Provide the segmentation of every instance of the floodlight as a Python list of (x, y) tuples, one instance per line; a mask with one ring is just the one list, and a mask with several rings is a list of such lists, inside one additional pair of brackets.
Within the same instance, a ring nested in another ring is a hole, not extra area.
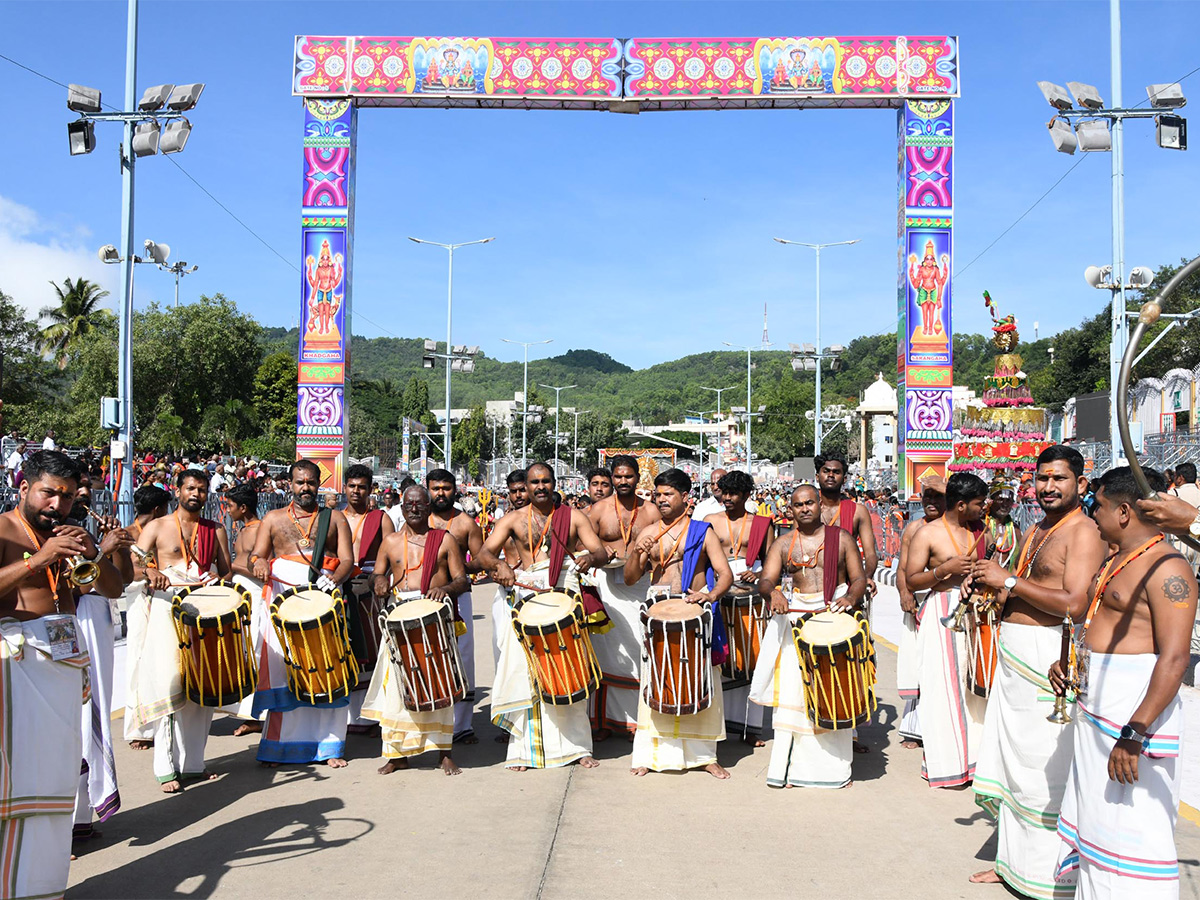
[(1099, 289), (1107, 289), (1111, 287), (1111, 281), (1112, 265), (1102, 267), (1092, 266), (1087, 267), (1084, 274), (1085, 280), (1090, 286)]
[(840, 354), (845, 351), (845, 347), (842, 345), (834, 344), (827, 348), (825, 352), (833, 354)]
[(789, 343), (789, 349), (792, 354), (798, 354), (802, 352), (800, 346), (794, 343)]
[(153, 112), (162, 109), (175, 85), (167, 84), (159, 84), (146, 89), (136, 107), (138, 111), (147, 112)]
[(1075, 130), (1080, 150), (1087, 152), (1096, 151), (1110, 151), (1112, 146), (1111, 135), (1109, 131), (1108, 124), (1105, 120), (1088, 120), (1076, 123)]
[(169, 109), (175, 111), (186, 111), (195, 107), (205, 86), (202, 82), (175, 86), (165, 103)]
[(68, 123), (69, 155), (81, 155), (90, 153), (95, 147), (94, 124), (91, 120), (82, 119)]
[(180, 152), (184, 149), (192, 127), (188, 119), (181, 117), (181, 118), (169, 121), (163, 129), (160, 145), (161, 152), (165, 154)]
[(132, 141), (133, 152), (136, 157), (140, 157), (157, 154), (159, 145), (160, 129), (156, 121), (151, 120), (139, 123), (135, 129)]
[(76, 84), (69, 84), (68, 89), (68, 98), (67, 105), (70, 110), (86, 114), (92, 114), (101, 112), (101, 91)]
[(109, 264), (115, 264), (120, 262), (120, 256), (118, 251), (112, 243), (99, 248), (98, 255), (102, 262)]
[(422, 362), (423, 368), (432, 369), (434, 366), (434, 359), (430, 357), (423, 357)]
[(1186, 101), (1179, 83), (1149, 85), (1146, 89), (1148, 94), (1151, 106), (1155, 108), (1174, 109), (1186, 105)]
[(477, 345), (468, 345), (465, 351), (467, 355), (473, 356), (477, 355), (480, 351), (480, 347)]
[(436, 341), (428, 339), (424, 340), (424, 350), (428, 352), (436, 351), (437, 346)]
[(810, 343), (805, 343), (801, 345), (803, 353), (808, 354), (813, 354), (816, 352), (816, 348), (814, 344)]
[(1078, 143), (1074, 132), (1067, 121), (1061, 118), (1057, 118), (1048, 123), (1048, 128), (1056, 150), (1063, 153), (1072, 154), (1076, 151)]
[(1071, 109), (1073, 105), (1070, 97), (1064, 88), (1052, 82), (1046, 81), (1039, 81), (1038, 85), (1047, 101), (1053, 107), (1060, 110)]
[(1095, 86), (1073, 81), (1066, 83), (1076, 102), (1082, 108), (1091, 110), (1103, 108), (1104, 102)]
[(151, 240), (147, 239), (144, 243), (146, 255), (149, 260), (160, 265), (166, 265), (168, 259), (170, 254), (170, 249), (169, 245), (155, 242)]
[(453, 345), (452, 353), (456, 355), (460, 355), (465, 354), (467, 349), (466, 345)]
[(1136, 266), (1130, 272), (1128, 285), (1135, 288), (1144, 288), (1149, 286), (1154, 280), (1154, 272), (1146, 266)]
[(1156, 117), (1156, 137), (1158, 145), (1162, 148), (1168, 149), (1187, 150), (1186, 118), (1167, 114)]

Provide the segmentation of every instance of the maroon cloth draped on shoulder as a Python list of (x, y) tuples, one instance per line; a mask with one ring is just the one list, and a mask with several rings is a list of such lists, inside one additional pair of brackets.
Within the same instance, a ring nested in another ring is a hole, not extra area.
[(745, 550), (745, 561), (748, 568), (753, 566), (754, 562), (761, 558), (765, 560), (769, 533), (772, 521), (769, 516), (754, 515), (751, 520), (750, 529)]
[(838, 527), (854, 536), (854, 518), (857, 505), (856, 501), (849, 499), (841, 499), (840, 504)]
[(822, 584), (824, 600), (828, 608), (831, 604), (837, 585), (840, 550), (840, 538), (843, 529), (835, 525), (826, 525), (824, 535)]
[(567, 548), (570, 534), (571, 508), (564, 504), (559, 504), (552, 513), (551, 534), (552, 538), (549, 559), (548, 586), (552, 588), (557, 584), (567, 552)]
[(217, 547), (216, 538), (217, 522), (201, 517), (198, 522), (196, 534), (196, 561), (201, 573), (209, 572), (215, 560)]
[(447, 533), (444, 529), (430, 529), (427, 533), (423, 551), (420, 589), (422, 594), (427, 594), (433, 577), (437, 570), (437, 561), (441, 544)]
[(380, 532), (382, 519), (384, 512), (381, 508), (367, 511), (360, 536), (359, 547), (359, 558), (357, 562), (360, 567), (368, 560), (370, 548)]

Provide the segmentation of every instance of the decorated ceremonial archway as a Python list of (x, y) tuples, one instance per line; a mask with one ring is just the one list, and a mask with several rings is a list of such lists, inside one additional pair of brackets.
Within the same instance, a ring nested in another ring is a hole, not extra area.
[(926, 474), (944, 475), (952, 449), (952, 355), (953, 99), (959, 96), (958, 40), (950, 36), (572, 39), (297, 36), (294, 46), (293, 95), (304, 98), (302, 234), (302, 307), (299, 356), (297, 456), (313, 459), (321, 466), (322, 487), (341, 490), (347, 443), (357, 109), (410, 107), (593, 110), (627, 113), (726, 109), (889, 108), (898, 110), (898, 393), (901, 412), (897, 458), (902, 491)]

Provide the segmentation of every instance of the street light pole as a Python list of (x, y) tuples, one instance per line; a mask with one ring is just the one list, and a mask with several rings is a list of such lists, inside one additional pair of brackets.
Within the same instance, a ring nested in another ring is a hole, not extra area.
[[(1112, 292), (1110, 358), (1110, 456), (1112, 468), (1119, 466), (1124, 452), (1118, 428), (1119, 417), (1124, 413), (1123, 406), (1125, 398), (1119, 397), (1117, 388), (1121, 363), (1128, 340), (1128, 319), (1126, 312), (1124, 247), (1123, 120), (1117, 117), (1112, 124), (1111, 136), (1112, 206), (1112, 263), (1116, 289)], [(1122, 70), (1120, 4), (1119, 0), (1110, 0), (1110, 41), (1112, 104), (1115, 108), (1122, 109)]]
[(560, 409), (559, 402), (559, 398), (562, 390), (577, 388), (577, 385), (561, 386), (561, 387), (543, 384), (539, 384), (542, 388), (555, 390), (555, 427), (554, 450), (554, 469), (555, 477), (558, 478), (558, 474), (557, 466), (559, 462), (558, 455), (559, 439), (560, 441), (559, 414)]
[(578, 432), (579, 416), (586, 413), (590, 412), (590, 410), (581, 410), (575, 409), (570, 411), (574, 416), (574, 440), (572, 466), (576, 472), (580, 472), (578, 461)]
[(531, 345), (551, 343), (553, 339), (538, 341), (527, 342), (510, 339), (502, 338), (503, 342), (522, 345), (524, 349), (524, 366), (522, 428), (522, 469), (527, 467), (527, 444), (528, 400), (528, 350)]
[[(740, 350), (745, 350), (747, 354), (747, 368), (746, 391), (747, 395), (746, 410), (746, 462), (748, 472), (753, 479), (753, 470), (751, 446), (752, 431), (751, 378), (752, 363), (751, 358), (752, 346), (738, 345), (723, 341), (724, 345)], [(764, 344), (758, 349), (764, 349), (768, 345)]]
[(784, 245), (799, 245), (815, 250), (816, 258), (816, 327), (815, 340), (818, 357), (816, 361), (814, 433), (814, 447), (815, 455), (820, 455), (822, 448), (822, 369), (820, 356), (823, 352), (821, 345), (820, 255), (822, 248), (847, 245), (858, 243), (858, 239), (846, 241), (821, 243), (810, 243), (788, 240), (776, 237), (775, 241)]
[[(449, 262), (448, 281), (446, 353), (449, 357), (452, 353), (452, 309), (453, 287), (453, 260), (454, 250), (466, 246), (491, 242), (495, 237), (472, 241), (456, 243), (443, 243), (416, 238), (410, 236), (409, 240), (419, 244), (429, 244), (448, 250)], [(452, 366), (451, 359), (446, 359), (444, 455), (445, 467), (452, 472), (451, 439), (451, 382)]]
[[(122, 255), (119, 295), (120, 308), (118, 344), (118, 403), (120, 410), (120, 422), (117, 432), (118, 441), (123, 445), (124, 454), (119, 464), (117, 503), (118, 515), (124, 524), (131, 524), (133, 517), (133, 433), (132, 323), (134, 278), (134, 167), (133, 138), (135, 123), (127, 119), (123, 124), (123, 137), (121, 147), (122, 191)], [(128, 0), (124, 110), (135, 110), (137, 101), (136, 87), (138, 14), (137, 0)]]
[[(717, 418), (718, 424), (721, 420), (721, 394), (725, 391), (733, 388), (716, 388), (701, 386), (702, 389), (717, 393)], [(717, 436), (717, 468), (721, 467), (723, 462), (723, 457), (720, 440), (720, 435), (718, 431)]]

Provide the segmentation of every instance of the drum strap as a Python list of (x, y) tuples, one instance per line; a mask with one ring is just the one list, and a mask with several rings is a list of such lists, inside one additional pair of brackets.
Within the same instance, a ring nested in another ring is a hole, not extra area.
[(322, 575), (321, 565), (324, 561), (325, 551), (331, 518), (331, 510), (323, 507), (318, 513), (313, 553), (310, 564), (310, 581), (314, 582)]
[(822, 584), (825, 605), (830, 608), (837, 585), (840, 550), (840, 541), (842, 529), (835, 525), (826, 525), (824, 535)]

